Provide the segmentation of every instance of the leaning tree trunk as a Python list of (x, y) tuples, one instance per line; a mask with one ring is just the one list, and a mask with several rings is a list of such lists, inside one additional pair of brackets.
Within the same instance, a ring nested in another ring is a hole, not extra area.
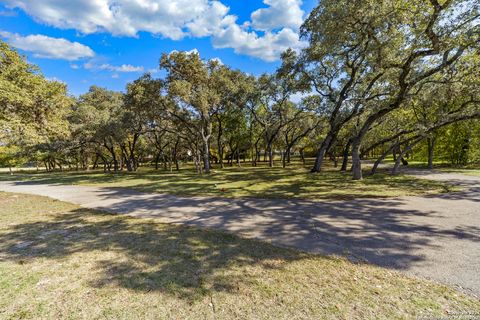
[(332, 135), (327, 135), (327, 136), (323, 141), (319, 150), (317, 154), (313, 168), (311, 170), (312, 173), (316, 172), (320, 172), (324, 159), (326, 153), (333, 139)]
[(393, 159), (395, 163), (397, 160), (397, 155), (399, 147), (398, 145), (397, 147), (395, 147), (392, 151)]
[(375, 162), (371, 170), (371, 175), (374, 175), (377, 171), (378, 167), (380, 164), (386, 157), (391, 151), (397, 147), (397, 143), (394, 143), (393, 145), (389, 147), (386, 151), (384, 151), (381, 155)]
[(419, 139), (406, 146), (403, 151), (401, 151), (397, 157), (397, 159), (391, 173), (393, 175), (398, 174), (398, 170), (400, 166), (400, 163), (403, 163), (402, 159), (405, 154), (411, 151), (411, 150), (416, 144), (422, 140), (422, 138)]

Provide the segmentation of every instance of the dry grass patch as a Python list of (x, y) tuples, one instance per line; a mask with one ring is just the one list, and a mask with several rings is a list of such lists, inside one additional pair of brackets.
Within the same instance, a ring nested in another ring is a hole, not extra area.
[(0, 193), (0, 318), (10, 319), (27, 318), (141, 319), (146, 318), (175, 319), (245, 319), (390, 318), (413, 318), (423, 315), (446, 315), (450, 312), (480, 312), (480, 302), (465, 296), (449, 288), (427, 281), (409, 278), (391, 271), (365, 264), (354, 264), (342, 258), (317, 256), (279, 248), (261, 242), (243, 239), (223, 233), (157, 223), (152, 220), (113, 215), (79, 208), (75, 205), (36, 196)]

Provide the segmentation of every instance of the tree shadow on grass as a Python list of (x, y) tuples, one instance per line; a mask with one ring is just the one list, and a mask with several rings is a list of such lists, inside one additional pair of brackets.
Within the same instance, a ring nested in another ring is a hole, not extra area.
[[(405, 199), (360, 199), (349, 201), (331, 201), (317, 202), (289, 199), (227, 199), (219, 197), (178, 197), (162, 194), (148, 194), (126, 189), (103, 188), (91, 190), (93, 208), (115, 213), (128, 213), (138, 217), (155, 218), (159, 221), (225, 231), (269, 241), (274, 244), (296, 248), (325, 255), (345, 255), (350, 258), (400, 270), (407, 270), (425, 262), (425, 250), (442, 252), (450, 256), (452, 267), (463, 262), (480, 242), (480, 229), (467, 221), (452, 225), (446, 212), (405, 207)], [(171, 225), (162, 225), (150, 219), (136, 219), (81, 209), (58, 216), (53, 220), (17, 225), (0, 235), (0, 254), (5, 258), (25, 261), (37, 257), (56, 259), (83, 252), (111, 250), (128, 258), (115, 261), (106, 259), (98, 264), (100, 280), (91, 285), (102, 286), (111, 284), (142, 291), (159, 290), (188, 299), (197, 299), (215, 291), (236, 290), (240, 284), (255, 280), (252, 276), (228, 273), (231, 267), (251, 265), (269, 266), (272, 260), (295, 261), (309, 256), (295, 251), (278, 249), (267, 244), (250, 240), (242, 240), (233, 235)], [(468, 247), (469, 252), (458, 252), (444, 247), (446, 242)]]
[[(107, 258), (96, 261), (95, 273), (99, 276), (88, 284), (94, 287), (117, 286), (143, 292), (160, 291), (192, 302), (216, 292), (224, 291), (233, 293), (241, 287), (248, 286), (255, 282), (255, 276), (244, 273), (232, 272), (236, 268), (246, 266), (260, 266), (266, 268), (280, 268), (290, 262), (308, 258), (309, 254), (277, 248), (268, 244), (241, 238), (227, 233), (206, 231), (186, 226), (160, 224), (150, 219), (139, 219), (121, 216), (85, 209), (78, 209), (67, 213), (57, 215), (48, 221), (41, 221), (16, 225), (0, 235), (0, 260), (13, 260), (21, 264), (32, 262), (38, 258), (60, 260), (79, 253), (102, 252), (114, 252), (116, 258)], [(281, 261), (281, 264), (272, 264), (271, 261)]]

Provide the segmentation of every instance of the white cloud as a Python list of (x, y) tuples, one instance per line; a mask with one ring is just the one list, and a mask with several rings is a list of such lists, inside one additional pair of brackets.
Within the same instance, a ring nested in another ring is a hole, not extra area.
[(301, 0), (264, 0), (264, 3), (270, 7), (255, 10), (251, 15), (252, 27), (258, 30), (268, 31), (274, 29), (288, 27), (294, 29), (298, 29), (301, 25), (303, 21), (303, 17), (304, 13), (300, 6), (301, 6), (302, 2)]
[(79, 65), (75, 64), (70, 64), (70, 67), (73, 69), (78, 69), (81, 67)]
[(195, 37), (200, 37), (209, 36), (213, 33), (219, 28), (223, 26), (228, 25), (231, 20), (231, 16), (227, 15), (229, 10), (230, 9), (218, 1), (214, 1), (206, 10), (193, 21), (186, 24), (190, 34)]
[(195, 49), (192, 49), (188, 51), (184, 51), (172, 50), (169, 54), (177, 53), (179, 52), (183, 52), (188, 55), (194, 54), (196, 55), (200, 55), (200, 54), (197, 48), (193, 48)]
[(302, 102), (303, 99), (308, 97), (312, 95), (310, 92), (296, 92), (298, 93), (294, 93), (290, 98), (290, 102), (291, 101), (295, 103), (299, 103)]
[(120, 77), (118, 73), (114, 73), (111, 77), (114, 79), (118, 79)]
[(85, 69), (92, 70), (105, 70), (115, 72), (121, 72), (125, 73), (132, 72), (143, 72), (145, 67), (141, 66), (135, 66), (128, 64), (123, 64), (119, 66), (117, 66), (105, 63), (100, 65), (98, 65), (92, 61), (88, 61), (90, 62), (87, 62), (83, 65)]
[(85, 34), (100, 32), (106, 32), (120, 36), (137, 36), (140, 31), (147, 32), (167, 38), (178, 40), (187, 36), (194, 37), (211, 37), (213, 45), (218, 48), (233, 48), (236, 53), (252, 56), (269, 61), (277, 60), (281, 52), (290, 47), (297, 49), (302, 46), (299, 40), (298, 29), (303, 19), (303, 12), (300, 7), (302, 0), (263, 0), (266, 6), (251, 13), (251, 21), (247, 21), (241, 25), (236, 22), (237, 17), (229, 13), (230, 8), (219, 1), (211, 0), (71, 0), (67, 2), (63, 0), (0, 0), (4, 2), (11, 8), (20, 8), (38, 21), (60, 28), (77, 30)]
[(38, 34), (34, 35), (22, 36), (16, 33), (12, 33), (3, 31), (0, 31), (0, 36), (6, 39), (8, 43), (14, 47), (25, 51), (32, 52), (35, 57), (54, 59), (60, 59), (72, 61), (92, 57), (95, 55), (94, 51), (89, 47), (77, 42), (72, 42), (63, 38), (54, 38)]
[(195, 48), (191, 50), (184, 52), (189, 55), (195, 54), (193, 55), (200, 55), (199, 51), (197, 51), (199, 50)]
[(223, 61), (219, 58), (217, 57), (213, 57), (215, 58), (213, 58), (209, 60), (215, 62), (219, 65), (224, 65)]
[(218, 48), (233, 48), (236, 53), (244, 54), (262, 59), (268, 61), (273, 61), (277, 60), (282, 52), (289, 48), (297, 50), (301, 48), (304, 44), (299, 41), (298, 33), (289, 28), (285, 28), (276, 33), (266, 32), (263, 36), (259, 36), (256, 32), (249, 31), (236, 24), (232, 24), (227, 28), (216, 34), (213, 38), (213, 45)]
[(49, 81), (63, 83), (61, 84), (65, 84), (67, 83), (62, 80), (56, 77), (47, 77), (46, 79)]
[(43, 23), (65, 29), (75, 29), (87, 34), (104, 31), (117, 35), (136, 36), (139, 31), (144, 31), (174, 39), (180, 39), (187, 35), (184, 30), (185, 26), (208, 14), (222, 13), (215, 1), (205, 0), (68, 0), (50, 0), (46, 1), (32, 0), (3, 0), (10, 7), (16, 7), (20, 8)]
[(123, 64), (119, 66), (115, 66), (108, 64), (101, 64), (103, 65), (99, 66), (99, 69), (104, 70), (106, 70), (118, 72), (143, 72), (144, 69), (143, 66), (135, 66), (128, 64)]

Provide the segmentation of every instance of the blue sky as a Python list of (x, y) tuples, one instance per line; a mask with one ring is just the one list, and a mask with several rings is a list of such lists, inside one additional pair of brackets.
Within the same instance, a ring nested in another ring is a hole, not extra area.
[(276, 69), (280, 52), (289, 47), (300, 49), (304, 44), (298, 39), (298, 28), (316, 3), (316, 0), (224, 0), (220, 1), (202, 0), (0, 0), (0, 37), (28, 57), (29, 61), (39, 66), (46, 77), (66, 82), (71, 94), (78, 95), (85, 92), (93, 84), (116, 90), (124, 90), (126, 83), (137, 78), (143, 73), (149, 71), (156, 72), (160, 55), (174, 50), (183, 51), (197, 50), (203, 59), (219, 58), (224, 64), (256, 75)]

